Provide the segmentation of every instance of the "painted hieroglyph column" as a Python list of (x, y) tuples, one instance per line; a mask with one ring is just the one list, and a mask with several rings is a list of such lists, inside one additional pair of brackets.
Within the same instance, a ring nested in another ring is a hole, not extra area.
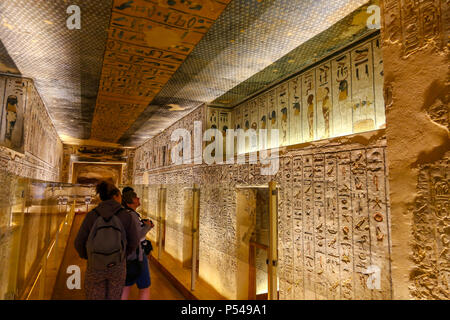
[(449, 245), (450, 241), (449, 228), (449, 130), (449, 51), (448, 42), (450, 23), (450, 2), (446, 0), (382, 0), (382, 30), (387, 128), (387, 156), (389, 163), (389, 173), (391, 214), (393, 299), (450, 299), (450, 292), (448, 282), (450, 282), (449, 265), (450, 258)]

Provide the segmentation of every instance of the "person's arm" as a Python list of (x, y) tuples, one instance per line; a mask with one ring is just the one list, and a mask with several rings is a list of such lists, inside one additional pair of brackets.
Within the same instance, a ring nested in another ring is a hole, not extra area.
[(74, 244), (76, 250), (81, 258), (85, 259), (89, 258), (87, 256), (86, 243), (89, 236), (90, 230), (92, 228), (93, 222), (93, 218), (94, 212), (90, 212), (85, 217), (76, 237)]
[(143, 225), (140, 223), (139, 235), (140, 239), (144, 238), (146, 235), (152, 228), (153, 227), (149, 220), (144, 220)]
[(138, 227), (133, 218), (131, 214), (127, 213), (125, 213), (127, 217), (127, 222), (125, 228), (127, 241), (127, 245), (126, 254), (127, 256), (134, 252), (137, 248), (140, 243), (140, 241)]

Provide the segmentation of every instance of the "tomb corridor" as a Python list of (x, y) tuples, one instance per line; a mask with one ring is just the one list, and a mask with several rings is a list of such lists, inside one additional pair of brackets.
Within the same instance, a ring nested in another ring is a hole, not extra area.
[[(132, 186), (140, 201), (137, 212), (155, 225), (146, 235), (154, 247), (148, 258), (151, 277), (150, 300), (450, 300), (450, 270), (449, 63), (450, 3), (444, 0), (262, 0), (199, 0), (195, 1), (129, 0), (68, 1), (62, 0), (1, 0), (0, 11), (0, 300), (84, 300), (85, 261), (75, 252), (74, 239), (86, 214), (101, 202), (94, 187), (104, 180), (121, 189)], [(138, 289), (133, 287), (129, 299), (139, 299)]]

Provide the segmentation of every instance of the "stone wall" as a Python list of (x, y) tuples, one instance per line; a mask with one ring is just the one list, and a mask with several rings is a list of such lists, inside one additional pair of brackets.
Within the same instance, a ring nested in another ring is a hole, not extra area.
[[(384, 100), (386, 104), (386, 129), (299, 145), (281, 150), (279, 173), (274, 178), (259, 175), (260, 165), (201, 165), (186, 167), (161, 166), (145, 167), (144, 146), (137, 149), (134, 175), (135, 183), (143, 182), (144, 172), (147, 182), (153, 185), (170, 183), (199, 184), (201, 188), (200, 241), (200, 276), (211, 283), (220, 293), (229, 298), (240, 298), (240, 263), (246, 259), (239, 255), (242, 240), (236, 213), (236, 186), (265, 185), (271, 178), (278, 182), (279, 190), (278, 249), (279, 259), (280, 299), (448, 299), (449, 267), (449, 206), (448, 179), (449, 144), (449, 54), (448, 47), (450, 4), (444, 0), (383, 0), (382, 6), (381, 44), (384, 68)], [(380, 280), (380, 289), (369, 289), (377, 286), (377, 274)], [(148, 149), (149, 159), (154, 153)]]
[[(199, 275), (211, 284), (224, 296), (231, 299), (246, 299), (247, 288), (242, 288), (248, 275), (248, 229), (242, 227), (242, 214), (237, 211), (237, 188), (248, 186), (265, 186), (272, 179), (278, 182), (279, 189), (278, 246), (279, 257), (280, 299), (392, 299), (390, 256), (390, 223), (384, 129), (376, 131), (289, 147), (280, 150), (280, 169), (274, 177), (261, 175), (261, 164), (229, 164), (170, 166), (147, 169), (145, 153), (153, 154), (147, 150), (149, 144), (158, 150), (158, 144), (154, 141), (137, 149), (134, 176), (135, 183), (140, 184), (145, 180), (153, 189), (153, 199), (156, 193), (156, 186), (163, 184), (167, 187), (166, 224), (165, 240), (167, 251), (177, 259), (183, 261), (182, 247), (186, 232), (183, 223), (185, 216), (184, 208), (189, 198), (183, 198), (184, 188), (192, 187), (194, 183), (200, 185), (199, 254)], [(367, 282), (374, 270), (380, 274), (380, 290), (369, 290)], [(204, 112), (200, 109), (185, 120), (192, 125), (195, 119), (204, 121)], [(161, 139), (161, 143), (167, 144), (167, 140)], [(169, 132), (163, 135), (170, 137)]]
[[(17, 117), (17, 122), (21, 117), (23, 121), (23, 139), (20, 145), (13, 149), (6, 144), (0, 145), (0, 167), (8, 172), (12, 173), (19, 176), (49, 181), (59, 181), (62, 164), (62, 158), (63, 146), (50, 117), (41, 98), (34, 85), (32, 80), (28, 79), (10, 76), (0, 76), (0, 92), (2, 96), (0, 100), (3, 112), (7, 106), (7, 99), (3, 97), (14, 95), (19, 97), (17, 104), (17, 110), (23, 111), (23, 115)], [(18, 84), (13, 92), (9, 93), (11, 83)]]
[(106, 147), (91, 145), (74, 145), (64, 144), (63, 153), (62, 181), (72, 183), (73, 177), (74, 164), (79, 163), (85, 163), (89, 162), (90, 164), (101, 163), (105, 163), (122, 166), (121, 172), (120, 183), (125, 184), (130, 184), (132, 181), (132, 168), (134, 160), (134, 149), (117, 147)]
[(387, 154), (389, 159), (389, 170), (392, 228), (392, 262), (394, 295), (396, 299), (449, 299), (449, 231), (448, 152), (450, 144), (449, 135), (449, 64), (450, 4), (448, 0), (383, 0), (382, 5), (382, 48), (385, 70), (385, 82)]

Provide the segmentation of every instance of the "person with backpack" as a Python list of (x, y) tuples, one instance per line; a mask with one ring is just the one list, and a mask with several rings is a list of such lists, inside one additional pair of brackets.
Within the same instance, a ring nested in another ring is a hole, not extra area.
[(101, 203), (86, 215), (75, 240), (75, 247), (80, 257), (87, 260), (87, 268), (85, 278), (85, 292), (87, 300), (120, 300), (126, 276), (126, 257), (135, 251), (140, 242), (137, 227), (128, 211), (121, 205), (122, 197), (119, 189), (107, 182), (102, 182), (97, 185), (96, 190), (100, 197)]
[(138, 247), (136, 251), (131, 254), (127, 257), (127, 274), (125, 284), (122, 295), (122, 300), (128, 300), (132, 285), (136, 284), (139, 290), (139, 300), (149, 300), (150, 294), (149, 288), (151, 284), (149, 268), (147, 255), (150, 254), (151, 249), (151, 242), (146, 239), (146, 235), (154, 226), (152, 221), (148, 219), (141, 219), (140, 214), (136, 210), (140, 205), (140, 201), (133, 189), (129, 187), (125, 187), (123, 190), (122, 205), (127, 208), (130, 215), (132, 216), (138, 230), (141, 243)]

